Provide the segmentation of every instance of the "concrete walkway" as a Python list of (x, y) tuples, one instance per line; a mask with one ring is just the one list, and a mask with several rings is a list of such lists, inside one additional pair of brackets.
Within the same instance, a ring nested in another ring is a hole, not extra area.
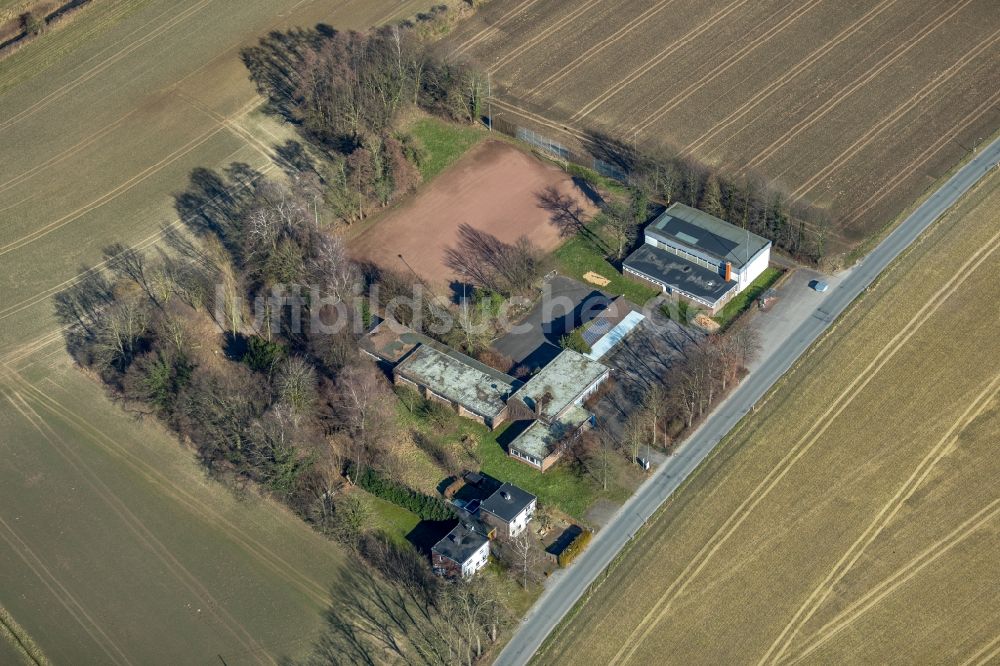
[(813, 279), (805, 275), (791, 276), (795, 284), (781, 322), (765, 326), (776, 339), (767, 341), (760, 359), (737, 389), (730, 394), (686, 441), (668, 463), (660, 466), (595, 537), (588, 548), (568, 570), (558, 572), (550, 578), (545, 591), (523, 620), (512, 639), (498, 657), (496, 664), (506, 666), (526, 664), (545, 639), (635, 533), (736, 424), (841, 313), (894, 259), (980, 179), (1000, 162), (1000, 143), (999, 139), (982, 149), (910, 215), (860, 263), (834, 282), (825, 294), (800, 292), (798, 281)]

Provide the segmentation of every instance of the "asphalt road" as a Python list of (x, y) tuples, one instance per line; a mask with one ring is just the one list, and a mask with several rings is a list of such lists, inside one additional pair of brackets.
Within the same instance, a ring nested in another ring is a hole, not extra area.
[(523, 620), (514, 636), (495, 662), (499, 666), (525, 665), (548, 635), (641, 526), (696, 468), (718, 443), (824, 331), (837, 316), (908, 246), (982, 177), (1000, 163), (1000, 138), (978, 151), (979, 152), (915, 210), (834, 288), (817, 299), (818, 307), (807, 315), (783, 345), (762, 359), (736, 390), (716, 409), (665, 464), (660, 466), (595, 537), (587, 549), (570, 568), (554, 575), (542, 595)]

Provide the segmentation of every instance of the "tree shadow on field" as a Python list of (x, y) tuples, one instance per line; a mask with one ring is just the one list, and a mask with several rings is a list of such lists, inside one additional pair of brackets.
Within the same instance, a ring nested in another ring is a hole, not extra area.
[(588, 239), (603, 252), (608, 251), (602, 240), (587, 227), (587, 215), (585, 209), (580, 205), (575, 197), (561, 193), (555, 186), (549, 186), (540, 191), (535, 193), (538, 207), (549, 212), (552, 224), (556, 226), (561, 236), (568, 237), (578, 234)]
[(431, 665), (447, 662), (447, 649), (441, 633), (449, 631), (436, 607), (438, 581), (424, 565), (421, 571), (411, 570), (412, 578), (405, 573), (388, 582), (367, 564), (353, 557), (338, 573), (338, 581), (330, 588), (331, 604), (323, 614), (324, 625), (309, 657), (298, 661), (285, 659), (280, 663), (314, 666), (343, 663), (372, 665), (393, 662)]
[(284, 172), (291, 177), (304, 173), (318, 173), (315, 162), (302, 143), (294, 140), (288, 140), (284, 144), (275, 147), (275, 161)]
[(258, 45), (241, 49), (240, 56), (259, 92), (267, 98), (270, 109), (292, 122), (298, 122), (293, 106), (300, 83), (296, 74), (311, 51), (318, 50), (322, 44), (337, 32), (326, 24), (318, 24), (314, 29), (295, 28), (285, 32), (273, 31), (259, 41)]
[(606, 133), (594, 130), (586, 130), (584, 144), (587, 151), (594, 157), (611, 165), (622, 172), (628, 174), (634, 171), (638, 164), (638, 156), (633, 146)]
[(182, 224), (198, 236), (214, 236), (218, 238), (234, 260), (240, 256), (239, 248), (243, 240), (243, 233), (241, 220), (254, 196), (256, 189), (264, 181), (262, 173), (243, 163), (233, 163), (221, 174), (206, 168), (196, 168), (191, 173), (187, 189), (174, 195), (174, 206)]
[(572, 181), (576, 187), (594, 206), (599, 207), (604, 204), (604, 199), (585, 178), (578, 176), (573, 176)]

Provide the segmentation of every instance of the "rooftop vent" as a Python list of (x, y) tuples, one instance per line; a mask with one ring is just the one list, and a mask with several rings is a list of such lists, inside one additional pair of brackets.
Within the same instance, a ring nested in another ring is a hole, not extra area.
[(510, 502), (511, 498), (510, 494), (506, 491), (501, 491), (500, 496), (505, 500)]

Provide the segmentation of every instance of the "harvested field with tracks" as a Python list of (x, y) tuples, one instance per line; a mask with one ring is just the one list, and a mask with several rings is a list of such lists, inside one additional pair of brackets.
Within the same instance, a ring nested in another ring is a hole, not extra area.
[(556, 0), (496, 0), (460, 27), (446, 44), (455, 55), (479, 61), (492, 72), (495, 116), (534, 129), (573, 148), (586, 144), (586, 130), (599, 130), (639, 147), (659, 144), (730, 173), (758, 173), (796, 202), (831, 211), (839, 248), (855, 245), (884, 227), (1000, 124), (1000, 7), (990, 0), (841, 2), (832, 0), (787, 1), (595, 0), (567, 3)]
[(1000, 495), (995, 479), (1000, 470), (1000, 341), (995, 334), (1000, 305), (993, 268), (1000, 253), (1000, 175), (994, 175), (970, 194), (887, 271), (713, 454), (641, 534), (570, 620), (556, 631), (539, 658), (539, 663), (651, 663), (664, 654), (681, 663), (986, 663), (1000, 656)]
[(462, 279), (445, 264), (444, 251), (458, 242), (458, 226), (464, 223), (496, 236), (502, 241), (512, 243), (522, 235), (526, 236), (539, 248), (546, 251), (554, 249), (562, 241), (559, 228), (551, 222), (551, 213), (541, 207), (538, 194), (548, 187), (554, 187), (562, 194), (573, 198), (588, 216), (597, 210), (565, 172), (548, 162), (501, 141), (488, 140), (479, 144), (416, 195), (377, 220), (351, 241), (351, 248), (357, 259), (370, 261), (391, 269), (407, 271), (398, 258), (400, 253), (423, 280), (437, 288), (446, 290), (450, 282)]
[[(368, 2), (102, 0), (60, 29), (26, 45), (0, 62), (0, 390), (0, 605), (54, 663), (274, 663), (280, 658), (302, 656), (321, 627), (333, 585), (344, 575), (344, 552), (276, 504), (251, 497), (242, 501), (211, 479), (172, 435), (153, 423), (141, 422), (103, 396), (101, 383), (72, 367), (53, 316), (52, 294), (78, 277), (81, 266), (100, 262), (102, 246), (118, 241), (149, 248), (158, 241), (162, 225), (177, 223), (171, 194), (182, 190), (195, 167), (218, 168), (237, 160), (262, 170), (271, 170), (274, 147), (295, 136), (290, 129), (254, 110), (261, 104), (238, 53), (272, 29), (321, 23), (357, 29), (427, 9), (428, 0), (380, 0)], [(8, 664), (11, 648), (0, 630), (0, 662)]]

